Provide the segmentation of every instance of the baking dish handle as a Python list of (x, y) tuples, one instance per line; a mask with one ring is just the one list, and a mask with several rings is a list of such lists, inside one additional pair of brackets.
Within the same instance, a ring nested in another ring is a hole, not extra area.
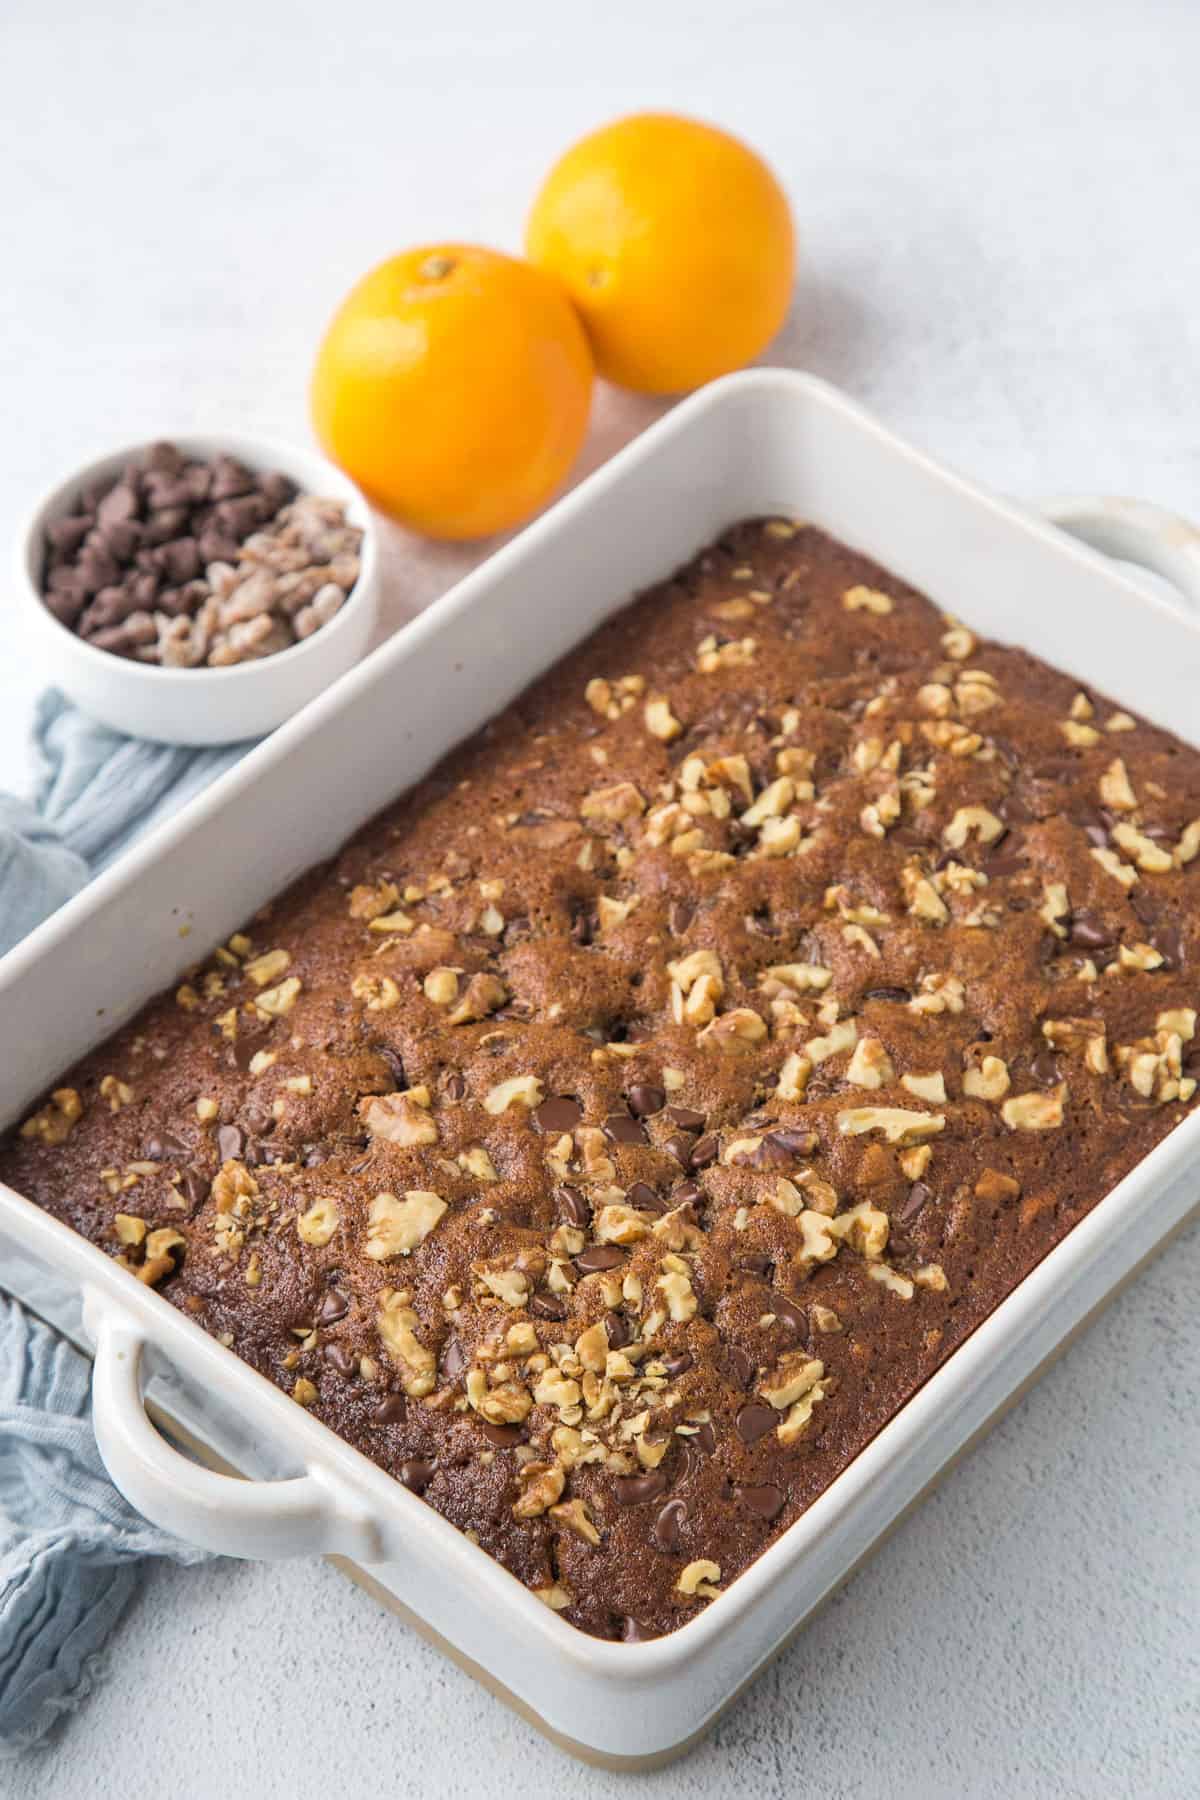
[(96, 1344), (92, 1386), (94, 1431), (102, 1459), (114, 1483), (134, 1507), (158, 1527), (214, 1552), (242, 1558), (273, 1560), (338, 1552), (364, 1563), (381, 1560), (378, 1533), (365, 1508), (349, 1488), (323, 1470), (309, 1468), (301, 1477), (258, 1482), (208, 1470), (187, 1459), (160, 1435), (146, 1413), (141, 1384), (141, 1362), (147, 1340), (134, 1322), (91, 1288), (85, 1294), (84, 1320)]
[(1200, 611), (1200, 529), (1180, 516), (1148, 502), (1119, 497), (1082, 495), (1056, 497), (1038, 504), (1037, 512), (1061, 529), (1107, 555), (1145, 568), (1168, 581), (1178, 592), (1189, 612)]

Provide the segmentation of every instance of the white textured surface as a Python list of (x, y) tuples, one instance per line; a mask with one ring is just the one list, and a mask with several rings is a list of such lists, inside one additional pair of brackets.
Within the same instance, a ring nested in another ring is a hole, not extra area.
[[(914, 440), (1002, 489), (1031, 495), (1069, 488), (1131, 492), (1200, 513), (1200, 170), (1194, 121), (1200, 14), (1188, 0), (954, 6), (944, 0), (673, 4), (444, 4), (428, 14), (381, 0), (344, 0), (336, 9), (216, 0), (188, 10), (115, 1), (105, 8), (4, 10), (0, 53), (9, 81), (0, 187), (6, 270), (0, 289), (0, 535), (9, 540), (27, 501), (86, 449), (148, 430), (236, 425), (302, 437), (306, 365), (322, 321), (349, 280), (392, 247), (454, 234), (514, 246), (527, 199), (553, 153), (592, 122), (641, 104), (669, 105), (722, 119), (769, 152), (795, 197), (807, 265), (794, 320), (775, 356), (837, 380)], [(1200, 1690), (1200, 1548), (1197, 1544), (1200, 1233), (1194, 1230), (1149, 1271), (853, 1582), (686, 1762), (637, 1784), (642, 1793), (862, 1796), (1179, 1796), (1200, 1786), (1195, 1694)], [(109, 1678), (52, 1751), (5, 1772), (0, 1787), (22, 1800), (322, 1794), (552, 1792), (564, 1781), (584, 1800), (631, 1785), (618, 1777), (578, 1770), (327, 1568), (227, 1566), (157, 1574), (114, 1644)], [(35, 681), (6, 611), (0, 614), (0, 771), (15, 785)], [(442, 588), (470, 554), (414, 549), (394, 539), (392, 619)], [(654, 413), (652, 405), (604, 397), (589, 457), (596, 461)]]

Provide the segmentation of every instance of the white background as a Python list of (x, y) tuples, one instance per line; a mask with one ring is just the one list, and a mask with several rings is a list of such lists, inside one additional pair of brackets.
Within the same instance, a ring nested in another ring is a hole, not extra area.
[[(524, 207), (555, 152), (593, 123), (643, 105), (685, 108), (735, 127), (769, 154), (794, 196), (804, 258), (795, 314), (774, 357), (833, 378), (922, 446), (999, 488), (1026, 496), (1082, 488), (1144, 495), (1200, 515), (1200, 7), (1188, 1), (1008, 3), (606, 0), (592, 8), (517, 0), (348, 0), (322, 7), (252, 0), (41, 7), (11, 0), (0, 20), (0, 64), (7, 73), (0, 179), (0, 535), (9, 540), (38, 491), (93, 448), (165, 430), (247, 428), (306, 438), (305, 384), (315, 338), (339, 294), (373, 260), (411, 242), (454, 236), (517, 247)], [(128, 1800), (459, 1794), (752, 1796), (1181, 1796), (1197, 1789), (1200, 1235), (1171, 1248), (849, 1586), (685, 1763), (639, 1781), (576, 1769), (328, 1568), (232, 1565), (155, 1573), (114, 1643), (106, 1680), (51, 1751), (0, 1772), (0, 1790), (15, 1796)], [(20, 787), (29, 705), (38, 685), (5, 591), (0, 591), (0, 777)], [(446, 584), (477, 552), (420, 549), (392, 540), (392, 622)], [(597, 461), (655, 414), (654, 405), (602, 396), (588, 459)]]

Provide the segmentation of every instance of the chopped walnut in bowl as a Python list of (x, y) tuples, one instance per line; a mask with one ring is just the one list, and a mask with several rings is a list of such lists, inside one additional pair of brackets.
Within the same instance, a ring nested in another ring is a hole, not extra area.
[(351, 667), (367, 646), (376, 607), (375, 535), (365, 500), (345, 477), (315, 455), (260, 441), (179, 436), (101, 458), (55, 489), (32, 518), (21, 547), (20, 587), (54, 679), (81, 708), (121, 732), (175, 743), (215, 745), (268, 732)]

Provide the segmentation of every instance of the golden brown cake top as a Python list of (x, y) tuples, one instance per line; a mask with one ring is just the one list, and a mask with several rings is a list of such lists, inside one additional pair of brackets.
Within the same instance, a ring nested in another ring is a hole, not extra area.
[(462, 1528), (572, 1622), (600, 1635), (653, 1636), (694, 1615), (805, 1509), (918, 1385), (1069, 1227), (1178, 1120), (1193, 1097), (1200, 755), (1019, 650), (984, 642), (874, 565), (811, 528), (749, 520), (598, 632), (420, 786), (80, 1066), (0, 1153), (0, 1175), (94, 1239)]

